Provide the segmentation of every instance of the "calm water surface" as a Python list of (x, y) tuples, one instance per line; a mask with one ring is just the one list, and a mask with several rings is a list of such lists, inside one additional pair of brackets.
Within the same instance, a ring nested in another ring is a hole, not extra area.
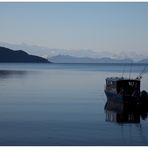
[[(0, 145), (148, 145), (148, 123), (147, 119), (140, 119), (140, 123), (132, 123), (120, 124), (116, 122), (111, 122), (106, 120), (106, 112), (103, 110), (106, 102), (106, 97), (104, 93), (105, 78), (109, 76), (122, 76), (123, 71), (128, 72), (123, 75), (129, 77), (129, 71), (133, 71), (130, 77), (135, 77), (143, 69), (143, 65), (140, 66), (136, 65), (131, 68), (128, 66), (122, 65), (76, 64), (0, 64)], [(148, 76), (146, 73), (142, 80), (141, 89), (148, 90)]]

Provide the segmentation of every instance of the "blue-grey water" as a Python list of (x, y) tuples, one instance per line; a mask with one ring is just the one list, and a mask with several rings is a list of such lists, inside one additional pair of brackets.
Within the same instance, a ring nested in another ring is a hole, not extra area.
[[(135, 78), (144, 67), (144, 65), (135, 65), (131, 66), (122, 64), (107, 65), (103, 64), (0, 64), (0, 145), (46, 145), (50, 146), (55, 145), (100, 145), (148, 145), (148, 120), (140, 119), (140, 123), (123, 123), (111, 122), (106, 120), (106, 113), (104, 110), (104, 106), (106, 102), (106, 97), (104, 93), (105, 78), (109, 76), (122, 76), (122, 74), (127, 77)], [(144, 89), (148, 91), (148, 74), (146, 73), (143, 77), (141, 84), (141, 89)], [(129, 74), (130, 70), (132, 74)]]

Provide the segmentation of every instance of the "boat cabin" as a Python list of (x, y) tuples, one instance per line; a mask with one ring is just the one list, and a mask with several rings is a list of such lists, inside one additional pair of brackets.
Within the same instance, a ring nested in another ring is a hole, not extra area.
[(107, 78), (106, 81), (106, 86), (105, 91), (106, 91), (122, 95), (123, 96), (134, 96), (139, 97), (140, 95), (140, 80), (138, 79), (126, 79), (122, 77), (121, 78), (117, 77), (109, 77), (111, 78)]

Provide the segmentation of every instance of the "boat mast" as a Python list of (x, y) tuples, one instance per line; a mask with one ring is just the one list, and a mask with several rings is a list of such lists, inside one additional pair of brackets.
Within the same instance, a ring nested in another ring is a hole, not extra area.
[(135, 78), (138, 79), (142, 79), (142, 74), (143, 76), (145, 72), (146, 73), (148, 65), (145, 65), (144, 69), (142, 70), (140, 74)]
[(131, 62), (129, 73), (129, 78), (130, 80), (132, 70), (133, 62)]
[(122, 74), (122, 79), (123, 77), (123, 76), (125, 72), (125, 66), (126, 66), (124, 62), (124, 64)]

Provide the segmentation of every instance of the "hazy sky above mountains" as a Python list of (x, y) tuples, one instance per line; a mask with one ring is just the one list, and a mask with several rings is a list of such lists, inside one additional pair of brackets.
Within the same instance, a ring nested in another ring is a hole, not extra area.
[(92, 49), (98, 51), (107, 51), (111, 52), (128, 51), (132, 51), (140, 53), (143, 52), (148, 54), (148, 3), (82, 3), (4, 3), (0, 2), (0, 41), (11, 43), (22, 43), (22, 42), (30, 44), (39, 45), (51, 48), (70, 49)]

